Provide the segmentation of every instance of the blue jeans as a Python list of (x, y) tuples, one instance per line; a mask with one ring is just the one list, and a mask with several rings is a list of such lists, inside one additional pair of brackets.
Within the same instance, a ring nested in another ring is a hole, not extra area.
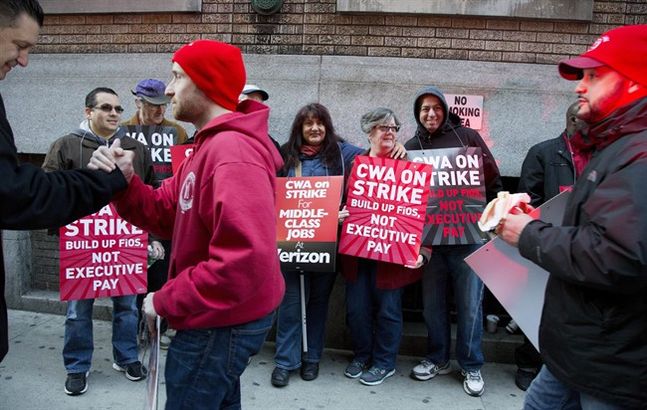
[(613, 403), (606, 402), (587, 394), (581, 393), (571, 389), (563, 384), (543, 365), (541, 370), (531, 384), (527, 391), (524, 403), (524, 410), (622, 410), (624, 406)]
[(452, 246), (437, 246), (433, 248), (433, 252), (430, 260), (425, 267), (422, 281), (423, 291), (423, 314), (428, 333), (427, 341), (428, 345), (427, 359), (436, 364), (441, 365), (447, 363), (450, 359), (450, 351), (451, 331), (447, 297), (449, 290), (450, 279), (453, 285), (457, 314), (456, 358), (462, 369), (467, 371), (478, 370), (482, 367), (484, 361), (481, 344), (483, 329), (482, 303), (484, 286), (482, 282), (470, 267), (464, 262), (464, 258), (479, 248), (481, 245), (456, 245)]
[[(293, 370), (301, 367), (302, 355), (302, 321), (299, 272), (283, 272), (286, 288), (284, 297), (278, 311), (275, 362), (277, 367), (287, 370)], [(324, 347), (325, 331), (325, 326), (327, 318), (329, 297), (336, 277), (336, 273), (320, 272), (305, 272), (304, 277), (306, 308), (306, 324), (308, 351), (303, 358), (304, 362), (316, 363), (320, 361)]]
[[(80, 373), (89, 371), (93, 352), (93, 334), (92, 315), (94, 299), (83, 299), (85, 300), (69, 301), (67, 307), (63, 353), (64, 365), (68, 373)], [(138, 313), (136, 307), (136, 295), (130, 295), (111, 298), (113, 302), (112, 333), (113, 357), (116, 364), (123, 366), (138, 361), (137, 336)]]
[(180, 330), (172, 340), (168, 352), (165, 371), (166, 389), (167, 395), (166, 410), (241, 409), (240, 377), (247, 365), (251, 356), (255, 355), (261, 348), (272, 325), (274, 312), (262, 318), (245, 324), (219, 328), (187, 330)]
[(354, 359), (366, 364), (372, 363), (373, 366), (389, 371), (395, 368), (396, 359), (400, 344), (402, 333), (403, 323), (401, 303), (402, 288), (392, 289), (378, 289), (376, 285), (377, 265), (375, 261), (364, 259), (359, 259), (358, 264), (357, 280), (353, 282), (347, 280), (346, 289), (347, 321), (351, 335), (354, 353)]

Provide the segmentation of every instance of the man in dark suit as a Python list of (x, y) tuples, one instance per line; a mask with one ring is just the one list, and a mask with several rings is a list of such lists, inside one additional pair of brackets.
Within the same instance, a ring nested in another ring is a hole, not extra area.
[[(0, 229), (37, 229), (66, 224), (95, 211), (108, 203), (114, 193), (125, 188), (127, 184), (123, 174), (117, 169), (110, 173), (87, 170), (75, 170), (46, 173), (40, 168), (29, 164), (18, 164), (17, 149), (14, 142), (13, 132), (7, 119), (3, 101), (0, 95), (0, 174), (3, 180), (0, 186)], [(43, 12), (37, 0), (3, 0), (0, 5), (0, 81), (16, 66), (27, 66), (29, 53), (35, 44), (43, 21)], [(7, 354), (8, 347), (7, 310), (4, 294), (5, 275), (0, 233), (0, 361)]]

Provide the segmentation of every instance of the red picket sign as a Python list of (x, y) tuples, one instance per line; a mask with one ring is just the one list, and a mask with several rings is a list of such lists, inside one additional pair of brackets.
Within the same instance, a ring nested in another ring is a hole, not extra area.
[(343, 176), (330, 176), (328, 177), (299, 177), (277, 178), (276, 198), (277, 222), (277, 235), (278, 255), (283, 270), (329, 272), (335, 271), (335, 267), (338, 221), (338, 214), (343, 182)]
[(140, 229), (120, 218), (114, 207), (110, 203), (99, 211), (60, 228), (60, 300), (76, 300), (129, 295), (147, 292), (147, 234)]
[(411, 150), (407, 152), (408, 157), (414, 162), (430, 164), (434, 171), (430, 186), (431, 190), (427, 207), (427, 218), (425, 227), (423, 231), (423, 245), (452, 245), (481, 244), (488, 241), (489, 237), (479, 229), (478, 222), (486, 205), (486, 194), (482, 152), (481, 147), (459, 147), (427, 150)]
[(425, 212), (429, 194), (432, 169), (430, 165), (406, 161), (364, 156), (357, 156), (348, 183), (348, 191), (346, 205), (351, 215), (344, 220), (339, 246), (339, 253), (403, 265), (415, 265), (421, 244), (421, 236), (425, 219)]

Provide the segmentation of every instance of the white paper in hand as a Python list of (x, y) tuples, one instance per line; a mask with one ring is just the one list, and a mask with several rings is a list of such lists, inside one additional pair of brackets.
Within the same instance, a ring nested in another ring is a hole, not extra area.
[[(496, 237), (466, 258), (465, 262), (471, 267), (515, 321), (535, 347), (539, 350), (539, 325), (543, 307), (545, 291), (549, 273), (529, 260), (520, 255), (518, 249), (507, 244), (500, 238)], [(566, 205), (570, 192), (566, 191), (558, 195), (529, 214), (534, 217), (557, 226), (561, 225)]]
[(525, 193), (519, 193), (511, 194), (507, 191), (498, 192), (497, 197), (488, 203), (481, 216), (478, 222), (478, 226), (484, 233), (493, 230), (499, 223), (513, 208), (518, 207), (524, 208), (530, 201), (529, 195)]

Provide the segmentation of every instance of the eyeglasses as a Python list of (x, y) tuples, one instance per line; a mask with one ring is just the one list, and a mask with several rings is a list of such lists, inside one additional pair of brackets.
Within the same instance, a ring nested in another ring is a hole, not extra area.
[(111, 113), (113, 109), (114, 109), (117, 114), (120, 114), (124, 112), (124, 108), (121, 106), (115, 106), (106, 103), (99, 106), (96, 106), (92, 107), (100, 110), (106, 113)]
[(376, 126), (376, 127), (379, 131), (384, 132), (390, 131), (394, 133), (397, 133), (401, 127), (397, 125), (395, 126), (378, 125), (380, 126)]

